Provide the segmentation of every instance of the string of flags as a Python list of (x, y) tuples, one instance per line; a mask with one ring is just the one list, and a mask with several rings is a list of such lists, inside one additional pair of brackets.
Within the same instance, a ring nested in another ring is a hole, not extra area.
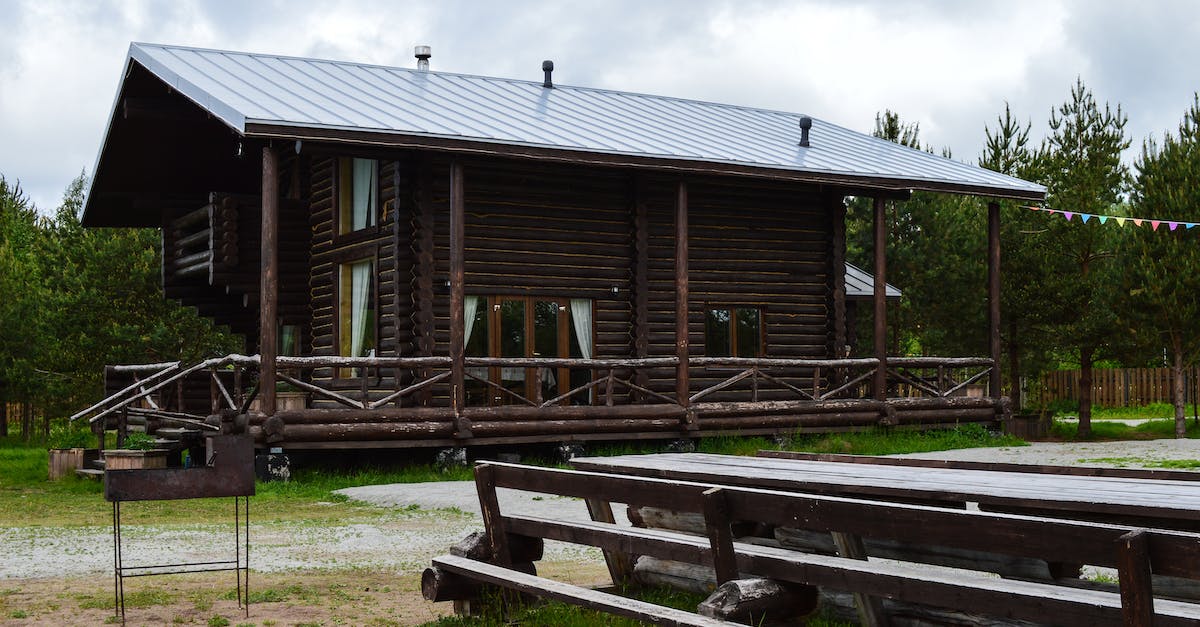
[(1118, 227), (1124, 227), (1127, 223), (1131, 223), (1136, 227), (1143, 227), (1147, 225), (1154, 231), (1158, 231), (1160, 227), (1165, 227), (1170, 231), (1175, 231), (1179, 229), (1190, 229), (1200, 226), (1197, 222), (1178, 221), (1144, 218), (1109, 216), (1077, 212), (1073, 212), (1034, 206), (1025, 206), (1026, 209), (1060, 215), (1070, 222), (1077, 216), (1081, 222), (1085, 224), (1092, 220), (1096, 220), (1102, 225), (1114, 221)]

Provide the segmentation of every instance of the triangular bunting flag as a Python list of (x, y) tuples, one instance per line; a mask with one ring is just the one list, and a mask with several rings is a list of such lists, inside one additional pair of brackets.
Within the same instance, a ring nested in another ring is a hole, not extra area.
[(1177, 222), (1175, 222), (1171, 221), (1173, 222), (1168, 222), (1169, 228), (1172, 231), (1174, 231), (1181, 225)]
[(1115, 219), (1117, 222), (1119, 227), (1123, 227), (1125, 223), (1126, 219), (1127, 218), (1121, 217), (1116, 217)]
[(1161, 222), (1157, 220), (1151, 220), (1152, 230), (1157, 232), (1157, 228), (1160, 226)]
[(1082, 213), (1078, 215), (1080, 215), (1082, 222), (1086, 224), (1091, 217), (1094, 217), (1090, 214)]
[(1101, 225), (1105, 224), (1108, 218), (1108, 216), (1098, 216)]
[(1134, 221), (1135, 226), (1141, 227), (1142, 226), (1143, 220), (1138, 218), (1133, 218), (1133, 223)]
[(1071, 220), (1074, 213), (1072, 212), (1062, 212), (1068, 222)]

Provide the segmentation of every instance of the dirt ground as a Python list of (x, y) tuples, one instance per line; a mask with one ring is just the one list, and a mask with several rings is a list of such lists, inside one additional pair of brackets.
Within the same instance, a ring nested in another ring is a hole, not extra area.
[[(420, 571), (408, 572), (370, 569), (349, 569), (332, 571), (299, 571), (295, 573), (251, 573), (249, 617), (237, 604), (234, 573), (212, 573), (141, 578), (125, 580), (127, 625), (208, 625), (254, 626), (351, 625), (394, 626), (418, 625), (452, 613), (451, 603), (429, 603), (422, 598), (419, 587)], [(112, 575), (98, 575), (91, 577), (45, 578), (0, 581), (0, 626), (96, 625), (114, 623)], [(606, 583), (607, 573), (602, 562), (540, 562), (538, 573), (582, 586)]]

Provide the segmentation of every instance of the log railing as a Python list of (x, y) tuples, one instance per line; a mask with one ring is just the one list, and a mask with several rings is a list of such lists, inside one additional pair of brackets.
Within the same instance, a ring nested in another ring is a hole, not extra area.
[(889, 358), (887, 371), (889, 383), (905, 391), (901, 396), (919, 396), (941, 398), (967, 394), (970, 385), (985, 385), (993, 367), (993, 361), (988, 358), (947, 358), (911, 357), (909, 358)]
[[(687, 360), (690, 368), (727, 375), (722, 380), (692, 392), (683, 403), (666, 385), (656, 389), (637, 376), (642, 369), (674, 369), (678, 364), (677, 357), (601, 359), (466, 357), (467, 378), (499, 392), (512, 408), (497, 413), (534, 411), (582, 401), (582, 405), (625, 406), (659, 405), (662, 410), (701, 406), (711, 412), (741, 412), (762, 405), (763, 411), (809, 403), (824, 403), (869, 398), (869, 383), (879, 365), (876, 359), (796, 359), (696, 357)], [(180, 362), (109, 367), (112, 371), (131, 374), (135, 382), (74, 415), (71, 420), (87, 417), (93, 425), (114, 414), (175, 423), (205, 425), (207, 417), (223, 413), (244, 414), (251, 412), (257, 391), (258, 356), (235, 355), (213, 358), (186, 367)], [(305, 393), (312, 400), (336, 404), (337, 408), (311, 411), (328, 412), (346, 411), (366, 417), (383, 410), (418, 409), (418, 394), (440, 387), (443, 396), (452, 373), (450, 357), (387, 357), (278, 356), (278, 382)], [(921, 396), (943, 398), (960, 394), (966, 387), (986, 377), (992, 366), (991, 360), (979, 358), (889, 358), (887, 371), (892, 392), (906, 388)], [(543, 398), (539, 390), (531, 399), (470, 371), (497, 368), (518, 368), (541, 375), (544, 370), (564, 369), (589, 371), (587, 381), (551, 398)], [(195, 390), (198, 385), (208, 385), (208, 406), (184, 408), (183, 391), (185, 384)], [(172, 408), (161, 402), (164, 391), (175, 390), (179, 400)], [(350, 370), (358, 375), (350, 381), (336, 379), (332, 373)], [(384, 390), (383, 379), (390, 378), (391, 385)], [(486, 407), (465, 407), (475, 413)]]

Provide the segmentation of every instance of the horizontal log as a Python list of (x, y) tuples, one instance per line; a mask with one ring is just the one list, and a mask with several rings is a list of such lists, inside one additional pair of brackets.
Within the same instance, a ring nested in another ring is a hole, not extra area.
[(802, 428), (810, 426), (868, 426), (878, 424), (881, 415), (874, 412), (846, 412), (844, 413), (808, 414), (792, 414), (765, 416), (747, 416), (700, 419), (698, 422), (702, 431), (713, 430), (733, 430), (767, 428)]
[(593, 419), (591, 420), (554, 420), (478, 422), (471, 420), (471, 430), (473, 435), (481, 437), (510, 436), (537, 434), (551, 435), (581, 433), (618, 433), (640, 431), (676, 431), (680, 429), (680, 421), (676, 419)]
[(994, 420), (996, 416), (994, 408), (946, 408), (944, 409), (910, 410), (896, 410), (896, 418), (902, 422), (918, 422), (932, 420), (947, 420), (951, 419), (964, 420)]
[(962, 367), (991, 366), (993, 362), (990, 358), (979, 358), (975, 357), (967, 358), (921, 357), (888, 357), (888, 367), (925, 368), (948, 367)]
[(455, 431), (453, 422), (393, 422), (383, 423), (333, 424), (311, 425), (302, 424), (286, 425), (284, 431), (284, 440), (290, 442), (353, 440), (418, 439), (444, 437), (451, 437)]
[(877, 414), (885, 410), (885, 402), (866, 399), (848, 399), (823, 401), (801, 400), (701, 402), (691, 405), (700, 417), (711, 417), (778, 413), (787, 412), (808, 414), (842, 412), (873, 412)]
[(177, 238), (174, 242), (176, 251), (181, 251), (195, 244), (204, 243), (206, 246), (212, 234), (212, 228), (205, 228), (191, 234)]
[(208, 223), (214, 207), (210, 204), (184, 214), (172, 220), (170, 224), (175, 229), (182, 229), (200, 223)]
[(174, 277), (186, 277), (199, 275), (203, 275), (207, 276), (210, 272), (212, 266), (210, 261), (206, 260), (201, 263), (176, 269), (174, 272)]

